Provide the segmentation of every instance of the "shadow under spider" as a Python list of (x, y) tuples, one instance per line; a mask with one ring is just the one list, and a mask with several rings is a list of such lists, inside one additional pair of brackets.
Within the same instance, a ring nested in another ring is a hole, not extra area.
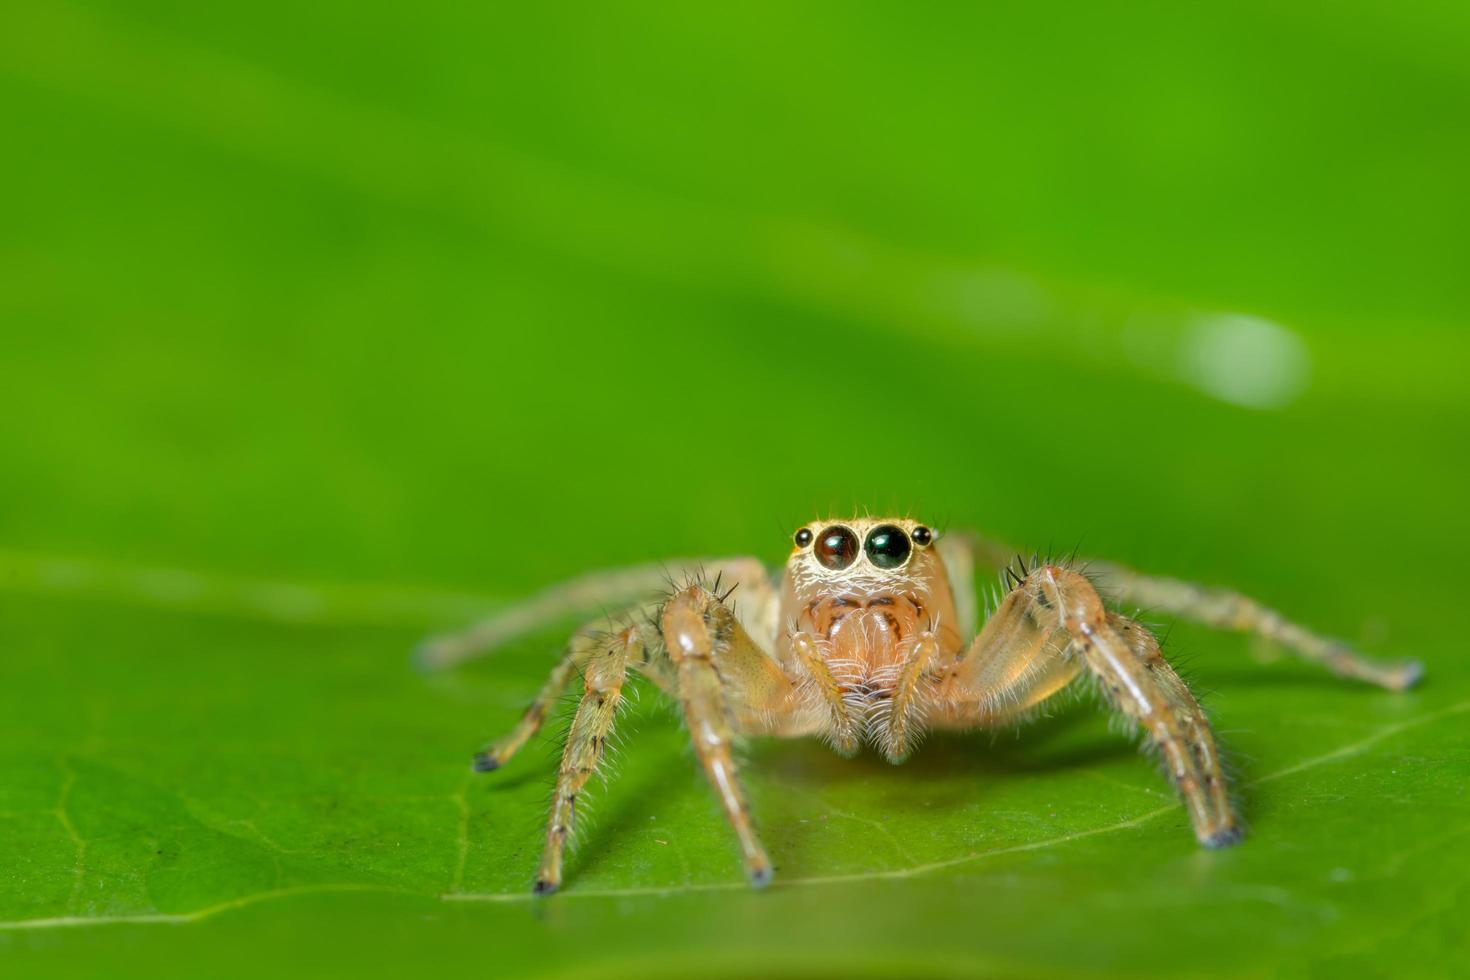
[[(1032, 775), (1083, 769), (1117, 758), (1138, 758), (1136, 743), (1090, 722), (1100, 718), (1094, 705), (1080, 703), (1065, 706), (1017, 730), (931, 734), (904, 764), (896, 767), (868, 748), (851, 758), (838, 757), (817, 739), (786, 740), (756, 739), (744, 755), (742, 770), (759, 812), (783, 784), (798, 784), (815, 793), (858, 781), (886, 787), (883, 804), (886, 810), (918, 811), (978, 800), (991, 787)], [(670, 803), (693, 791), (705, 792), (704, 777), (692, 752), (685, 750), (659, 764), (631, 765), (601, 797), (606, 807), (593, 818), (568, 864), (569, 879), (601, 871), (610, 855), (606, 847), (627, 833), (648, 842), (648, 831), (671, 813)], [(682, 728), (677, 720), (653, 711), (639, 719), (638, 729), (650, 736), (665, 725)], [(629, 732), (629, 754), (636, 754), (638, 734)], [(677, 823), (664, 823), (668, 834), (679, 834)], [(769, 827), (769, 837), (785, 836), (779, 827)]]
[(1075, 768), (1135, 752), (1129, 741), (1095, 730), (1085, 734), (1089, 721), (1099, 716), (1095, 708), (1084, 703), (1064, 706), (1023, 726), (967, 732), (930, 732), (903, 763), (895, 766), (877, 752), (866, 747), (851, 759), (837, 756), (815, 739), (792, 741), (763, 740), (757, 743), (750, 754), (751, 765), (793, 778), (820, 773), (823, 778), (844, 779), (907, 775), (948, 780), (964, 775), (1022, 774)]

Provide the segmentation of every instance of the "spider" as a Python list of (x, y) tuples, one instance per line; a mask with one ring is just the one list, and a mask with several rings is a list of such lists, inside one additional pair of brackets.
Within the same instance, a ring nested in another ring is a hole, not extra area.
[[(500, 769), (537, 731), (579, 671), (583, 689), (563, 748), (534, 893), (547, 894), (559, 888), (579, 795), (603, 759), (628, 670), (637, 670), (678, 701), (697, 755), (738, 842), (746, 877), (757, 888), (770, 882), (773, 866), (754, 828), (733, 749), (740, 736), (822, 737), (841, 755), (852, 755), (865, 743), (895, 764), (904, 761), (925, 729), (963, 730), (1016, 724), (1072, 683), (1088, 678), (1114, 710), (1138, 726), (1182, 799), (1199, 843), (1212, 849), (1237, 843), (1242, 833), (1207, 717), (1148, 629), (1110, 608), (1102, 596), (1273, 639), (1341, 676), (1401, 691), (1422, 674), (1419, 663), (1371, 661), (1240, 594), (1142, 574), (1112, 564), (1022, 559), (998, 543), (971, 533), (940, 534), (913, 519), (865, 518), (813, 522), (794, 532), (792, 551), (778, 582), (754, 557), (685, 565), (686, 583), (613, 618), (579, 630), (518, 725), (475, 757), (476, 770)], [(429, 640), (420, 655), (432, 667), (455, 663), (570, 611), (647, 594), (669, 570), (647, 566), (573, 580), (458, 634)], [(973, 578), (977, 561), (1002, 570), (1003, 593), (979, 630)]]

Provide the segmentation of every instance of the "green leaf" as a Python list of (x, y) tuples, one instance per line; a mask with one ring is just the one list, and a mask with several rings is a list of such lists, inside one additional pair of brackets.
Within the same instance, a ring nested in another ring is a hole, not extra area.
[[(402, 975), (428, 968), (509, 976), (1437, 975), (1468, 959), (1470, 667), (1457, 634), (1470, 480), (1463, 174), (1466, 28), (1460, 11), (1341, 10), (1327, 23), (1277, 7), (1216, 12), (1209, 23), (1164, 11), (964, 8), (917, 18), (890, 8), (668, 9), (119, 4), (21, 0), (0, 40), (6, 214), (0, 233), (0, 973), (8, 977)], [(788, 527), (847, 508), (900, 512), (1239, 588), (1375, 655), (1422, 659), (1424, 685), (1399, 695), (1346, 683), (1238, 637), (1178, 623), (1166, 649), (1208, 698), (1251, 832), (1235, 849), (1201, 851), (1164, 780), (1093, 704), (1070, 701), (1019, 734), (932, 737), (905, 766), (836, 757), (815, 742), (752, 742), (743, 768), (777, 880), (752, 893), (674, 710), (642, 683), (555, 897), (530, 896), (557, 749), (554, 729), (499, 773), (472, 774), (471, 753), (513, 723), (577, 621), (557, 621), (477, 662), (430, 676), (409, 665), (420, 640), (587, 571), (698, 553), (783, 557)]]
[[(846, 972), (991, 966), (1019, 970), (1087, 968), (1103, 948), (1131, 969), (1171, 970), (1186, 947), (1174, 932), (1213, 946), (1212, 969), (1249, 971), (1299, 943), (1340, 951), (1397, 940), (1410, 924), (1422, 930), (1462, 886), (1464, 728), (1470, 703), (1422, 694), (1394, 695), (1340, 684), (1295, 664), (1243, 666), (1239, 639), (1189, 634), (1188, 646), (1210, 654), (1197, 679), (1218, 689), (1216, 715), (1238, 757), (1240, 800), (1255, 829), (1246, 843), (1228, 852), (1200, 852), (1162, 780), (1083, 703), (1014, 737), (936, 737), (902, 769), (867, 756), (843, 761), (815, 744), (758, 743), (746, 767), (779, 878), (765, 895), (744, 886), (730, 841), (675, 722), (649, 689), (624, 719), (625, 743), (572, 860), (566, 892), (538, 902), (528, 892), (553, 758), (549, 747), (487, 777), (468, 772), (467, 749), (511, 720), (547, 659), (530, 643), (458, 675), (424, 680), (404, 670), (408, 634), (341, 621), (271, 625), (242, 606), (234, 615), (151, 609), (75, 595), (5, 600), (9, 690), (23, 692), (8, 723), (3, 819), (13, 869), (4, 889), (6, 945), (50, 963), (99, 964), (155, 946), (252, 950), (350, 942), (334, 965), (370, 971), (425, 941), (471, 959), (483, 943), (506, 962), (618, 972), (645, 961), (674, 972), (716, 953), (732, 972), (757, 963)], [(7, 580), (58, 578), (58, 568), (9, 557)], [(1247, 927), (1262, 937), (1256, 946), (1231, 945), (1228, 938)], [(71, 590), (89, 567), (74, 563)]]

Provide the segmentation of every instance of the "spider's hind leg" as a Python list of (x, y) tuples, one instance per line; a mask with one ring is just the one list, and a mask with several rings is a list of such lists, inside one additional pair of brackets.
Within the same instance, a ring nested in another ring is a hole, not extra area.
[[(1176, 579), (1145, 574), (1112, 562), (1088, 561), (1087, 574), (1111, 600), (1133, 607), (1173, 614), (1221, 629), (1253, 633), (1272, 641), (1342, 677), (1360, 680), (1391, 690), (1403, 690), (1413, 686), (1423, 675), (1423, 665), (1415, 660), (1384, 660), (1363, 656), (1346, 643), (1310, 630), (1253, 598), (1228, 589), (1211, 588)], [(967, 583), (975, 563), (1000, 571), (1011, 567), (1018, 552), (1004, 543), (971, 532), (951, 531), (940, 542), (952, 575)]]
[(1178, 615), (1221, 629), (1253, 633), (1280, 644), (1304, 659), (1319, 664), (1340, 677), (1365, 681), (1392, 690), (1404, 690), (1414, 685), (1423, 674), (1422, 664), (1414, 660), (1385, 661), (1363, 656), (1345, 643), (1309, 630), (1250, 597), (1231, 590), (1208, 588), (1180, 580), (1146, 575), (1113, 563), (1095, 562), (1088, 567), (1102, 588), (1121, 602)]
[(567, 687), (577, 666), (575, 649), (569, 649), (558, 662), (531, 703), (511, 731), (495, 741), (474, 756), (474, 770), (480, 772), (491, 772), (502, 766), (539, 731)]
[(699, 570), (713, 577), (720, 573), (737, 580), (764, 573), (758, 561), (746, 558), (732, 558), (707, 561), (688, 559), (596, 571), (551, 586), (531, 596), (509, 604), (482, 619), (459, 630), (428, 637), (416, 649), (413, 660), (425, 671), (446, 670), (489, 653), (501, 646), (574, 615), (635, 605), (667, 591), (670, 581)]

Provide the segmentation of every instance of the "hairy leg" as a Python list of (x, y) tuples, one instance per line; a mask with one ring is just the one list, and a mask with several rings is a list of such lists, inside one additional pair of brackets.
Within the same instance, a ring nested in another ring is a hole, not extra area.
[(748, 805), (731, 749), (740, 716), (753, 720), (763, 712), (790, 711), (796, 683), (752, 641), (731, 610), (712, 592), (696, 584), (676, 592), (665, 605), (662, 617), (662, 632), (667, 652), (677, 671), (677, 691), (696, 753), (738, 838), (747, 879), (757, 888), (769, 882), (772, 872), (771, 864), (751, 822)]
[[(961, 637), (973, 636), (979, 626), (979, 613), (975, 585), (975, 566), (977, 561), (980, 538), (969, 532), (947, 532), (940, 535), (935, 546), (945, 567), (950, 583), (958, 619), (957, 625)], [(1010, 558), (1009, 553), (1002, 562)]]
[(597, 645), (587, 660), (583, 676), (584, 688), (563, 752), (547, 827), (546, 841), (534, 888), (537, 894), (548, 894), (560, 886), (562, 875), (562, 859), (567, 840), (573, 832), (577, 797), (602, 759), (618, 706), (629, 660), (637, 657), (644, 642), (638, 627), (628, 627)]
[(490, 652), (498, 647), (577, 613), (587, 613), (600, 607), (621, 608), (646, 600), (667, 589), (670, 581), (702, 570), (710, 576), (722, 575), (728, 580), (743, 580), (753, 575), (764, 576), (764, 568), (756, 559), (738, 558), (703, 562), (687, 559), (594, 572), (557, 584), (495, 612), (461, 631), (428, 638), (415, 651), (415, 661), (423, 670), (444, 670)]
[[(1108, 614), (1107, 622), (1115, 634), (1128, 645), (1135, 659), (1126, 662), (1121, 675), (1137, 667), (1154, 679), (1178, 720), (1178, 736), (1168, 733), (1165, 739), (1155, 739), (1172, 782), (1181, 787), (1190, 781), (1203, 788), (1202, 792), (1182, 792), (1194, 828), (1218, 827), (1212, 836), (1200, 835), (1200, 840), (1210, 846), (1225, 846), (1239, 839), (1241, 831), (1229, 798), (1228, 787), (1210, 726), (1204, 712), (1183, 681), (1163, 657), (1157, 639), (1143, 626), (1119, 614)], [(1108, 688), (1113, 701), (1128, 717), (1138, 718), (1117, 691)], [(1106, 679), (1113, 671), (1110, 665), (1092, 668), (1095, 675)]]
[[(627, 612), (615, 618), (615, 628), (609, 632), (607, 622), (589, 623), (572, 636), (566, 651), (557, 663), (527, 709), (514, 727), (475, 756), (474, 769), (485, 773), (500, 768), (540, 730), (564, 694), (576, 672), (584, 669), (590, 660), (606, 645), (608, 636), (630, 624), (645, 620), (652, 606)], [(646, 661), (647, 642), (638, 647), (630, 666), (639, 667)]]
[(571, 676), (578, 667), (575, 645), (560, 659), (527, 709), (513, 729), (474, 756), (474, 769), (482, 773), (499, 769), (538, 732), (570, 683)]
[(936, 701), (939, 707), (933, 720), (937, 726), (955, 728), (1004, 725), (1023, 719), (1031, 710), (1071, 682), (1081, 670), (1080, 662), (1066, 655), (1070, 639), (1051, 624), (1043, 623), (1034, 613), (1028, 593), (1018, 589), (1007, 594), (969, 648), (939, 684)]
[(998, 573), (1013, 561), (1019, 551), (1010, 545), (968, 529), (946, 530), (940, 538), (941, 551), (944, 555), (947, 566), (952, 566), (950, 562), (962, 562), (972, 570), (977, 563)]
[(932, 679), (930, 672), (940, 648), (938, 637), (932, 630), (919, 635), (908, 655), (896, 670), (891, 695), (877, 704), (876, 714), (868, 720), (888, 760), (896, 764), (905, 760), (920, 732), (921, 722), (929, 712), (932, 695)]
[(1238, 840), (1241, 831), (1228, 799), (1226, 783), (1211, 729), (1196, 699), (1160, 653), (1156, 640), (1141, 625), (1107, 611), (1092, 584), (1077, 572), (1050, 564), (1031, 570), (1007, 596), (961, 663), (940, 686), (941, 702), (948, 705), (950, 724), (997, 723), (1012, 719), (1058, 690), (1084, 669), (1115, 708), (1143, 728), (1186, 806), (1197, 838), (1208, 847), (1226, 846)]
[(1341, 677), (1358, 679), (1397, 691), (1411, 687), (1422, 675), (1422, 665), (1415, 660), (1383, 661), (1361, 656), (1345, 643), (1321, 635), (1291, 621), (1250, 597), (1228, 590), (1207, 588), (1183, 581), (1145, 575), (1119, 565), (1100, 562), (1089, 565), (1089, 571), (1102, 589), (1122, 603), (1168, 612), (1222, 629), (1254, 633), (1284, 645), (1305, 659), (1321, 665)]
[(1032, 613), (1043, 623), (1053, 623), (1070, 637), (1069, 655), (1079, 658), (1102, 692), (1122, 714), (1140, 724), (1158, 751), (1169, 777), (1184, 800), (1199, 842), (1210, 847), (1228, 846), (1239, 840), (1242, 832), (1228, 801), (1226, 783), (1211, 730), (1196, 699), (1159, 651), (1157, 642), (1142, 626), (1118, 616), (1110, 616), (1091, 582), (1078, 572), (1046, 564), (1029, 574), (1019, 587), (1030, 599)]
[(845, 756), (853, 756), (859, 748), (860, 728), (858, 720), (848, 707), (842, 683), (834, 676), (816, 641), (806, 632), (797, 632), (790, 638), (790, 648), (800, 666), (806, 671), (807, 679), (801, 686), (798, 700), (818, 706), (824, 718), (823, 727), (834, 750)]
[[(500, 768), (539, 730), (575, 674), (581, 670), (584, 688), (564, 749), (547, 830), (546, 844), (535, 888), (538, 894), (550, 892), (561, 883), (563, 849), (572, 832), (578, 795), (601, 759), (621, 695), (625, 671), (636, 668), (669, 694), (679, 694), (681, 678), (678, 663), (671, 657), (660, 635), (662, 603), (650, 603), (627, 610), (610, 621), (598, 621), (579, 630), (524, 715), (512, 730), (476, 757), (476, 768), (483, 771)], [(721, 610), (709, 618), (721, 636), (737, 638), (725, 650), (729, 679), (720, 695), (732, 712), (738, 710), (743, 727), (756, 731), (784, 731), (790, 727), (792, 681), (750, 639), (731, 608), (701, 586), (684, 589), (706, 595)], [(727, 599), (739, 584), (749, 586), (741, 611), (756, 625), (773, 619), (776, 595), (765, 578), (763, 566), (742, 568), (755, 579), (735, 578), (722, 595)], [(725, 583), (723, 573), (716, 572), (712, 584)]]
[[(1088, 572), (1100, 590), (1119, 603), (1173, 614), (1221, 629), (1255, 633), (1279, 644), (1343, 677), (1361, 680), (1394, 690), (1403, 690), (1415, 684), (1422, 676), (1423, 666), (1415, 660), (1382, 661), (1360, 655), (1347, 644), (1307, 629), (1254, 599), (1232, 590), (1210, 588), (1171, 578), (1146, 575), (1116, 563), (1097, 561), (1087, 563)], [(978, 563), (1001, 571), (1017, 564), (1017, 550), (1003, 543), (973, 532), (948, 532), (943, 540), (961, 565)]]

